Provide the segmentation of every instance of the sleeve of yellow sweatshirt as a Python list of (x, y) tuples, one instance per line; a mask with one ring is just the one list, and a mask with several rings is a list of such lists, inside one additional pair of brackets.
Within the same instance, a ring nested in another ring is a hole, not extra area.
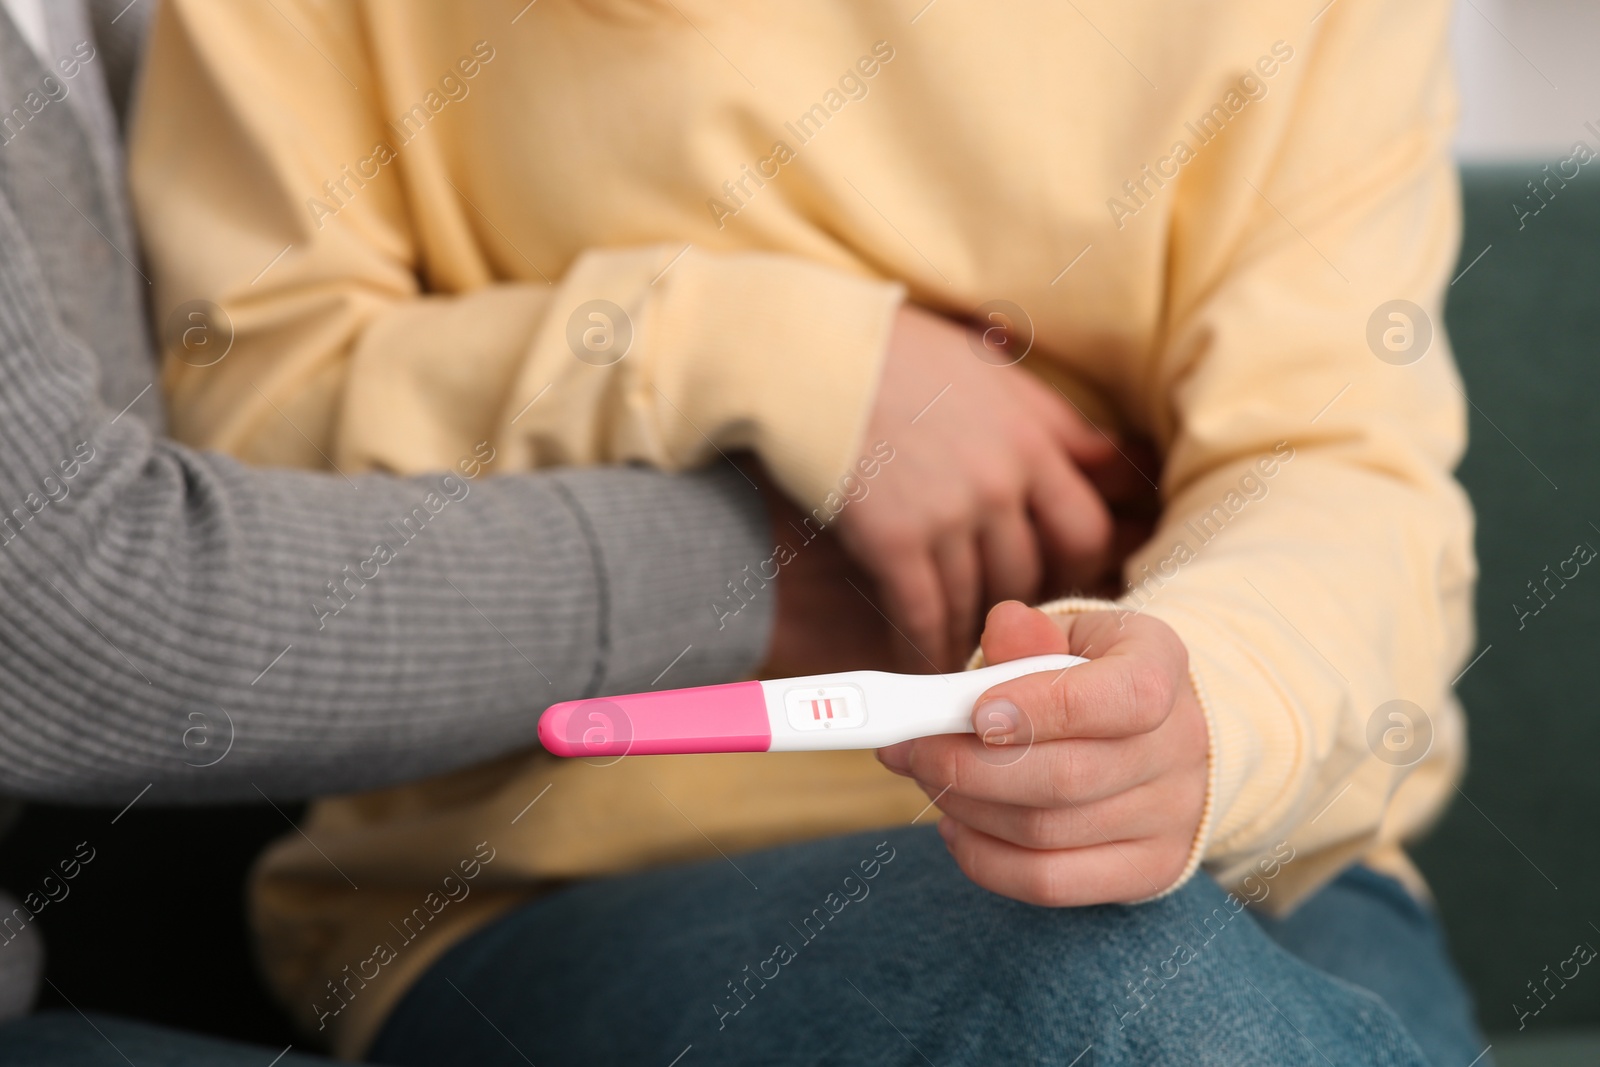
[[(1442, 297), (1459, 241), (1458, 183), (1448, 150), (1455, 104), (1446, 51), (1448, 3), (1345, 3), (1327, 10), (1296, 54), (1301, 79), (1251, 120), (1282, 124), (1271, 152), (1221, 142), (1203, 147), (1173, 223), (1170, 318), (1143, 418), (1166, 444), (1166, 507), (1158, 532), (1127, 566), (1131, 591), (1117, 607), (1163, 619), (1184, 639), (1212, 735), (1211, 793), (1188, 873), (1202, 860), (1226, 885), (1284, 840), (1297, 854), (1273, 903), (1287, 905), (1347, 864), (1422, 828), (1436, 815), (1464, 758), (1461, 716), (1449, 689), (1473, 639), (1470, 597), (1475, 576), (1470, 505), (1451, 473), (1465, 445), (1464, 394), (1443, 332)], [(1068, 601), (1058, 611), (1104, 609), (1104, 602)]]
[[(389, 86), (368, 56), (377, 45), (356, 5), (290, 0), (261, 5), (169, 0), (158, 13), (129, 160), (133, 190), (157, 283), (156, 306), (178, 336), (197, 300), (220, 305), (234, 330), (231, 349), (215, 363), (216, 345), (167, 362), (174, 436), (261, 464), (414, 471), (469, 452), (485, 438), (498, 444), (504, 469), (636, 460), (671, 471), (715, 457), (714, 447), (758, 449), (784, 489), (808, 504), (818, 503), (853, 461), (902, 287), (778, 254), (709, 252), (670, 245), (589, 250), (555, 279), (544, 278), (470, 202), (470, 176), (446, 173), (443, 152), (427, 145), (400, 147), (391, 161), (360, 167), (391, 135), (383, 119), (386, 98), (409, 99), (414, 87)], [(482, 250), (490, 245), (526, 268), (527, 282), (496, 280)], [(421, 203), (458, 205), (459, 211), (412, 211)], [(312, 199), (339, 205), (336, 212), (307, 209)], [(473, 57), (490, 64), (494, 49), (485, 43)], [(443, 122), (427, 136), (449, 136)]]

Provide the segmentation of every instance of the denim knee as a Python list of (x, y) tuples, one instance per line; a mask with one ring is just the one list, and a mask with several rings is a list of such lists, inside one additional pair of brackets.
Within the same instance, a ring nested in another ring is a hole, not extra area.
[(513, 913), (447, 954), (398, 1007), (373, 1052), (382, 1063), (421, 1064), (550, 1062), (667, 1062), (691, 1045), (696, 1064), (796, 1063), (981, 1065), (1028, 1062), (1159, 1065), (1349, 1064), (1427, 1067), (1396, 1018), (1375, 997), (1301, 963), (1266, 937), (1240, 903), (1203, 876), (1162, 900), (1135, 906), (1044, 909), (995, 895), (964, 877), (931, 827), (920, 826), (828, 839), (576, 886)]
[(886, 836), (898, 851), (893, 879), (881, 879), (882, 906), (872, 936), (903, 947), (882, 968), (885, 979), (897, 976), (919, 992), (943, 1036), (929, 1038), (952, 1053), (960, 1048), (1067, 1062), (1093, 1044), (1097, 1063), (1215, 1064), (1356, 1063), (1424, 1067), (1426, 1062), (1396, 1016), (1367, 992), (1308, 967), (1265, 936), (1240, 899), (1201, 874), (1167, 897), (1145, 903), (1068, 909), (1039, 908), (989, 893), (962, 877), (932, 831), (902, 830)]

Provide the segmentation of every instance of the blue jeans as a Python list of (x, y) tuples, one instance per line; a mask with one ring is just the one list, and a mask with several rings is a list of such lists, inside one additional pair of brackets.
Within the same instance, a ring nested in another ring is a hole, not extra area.
[(1468, 995), (1450, 962), (1437, 924), (1396, 882), (1363, 869), (1351, 871), (1284, 921), (1256, 918), (1205, 876), (1155, 904), (1063, 910), (1037, 908), (991, 894), (962, 877), (932, 828), (919, 827), (838, 838), (571, 887), (517, 910), (454, 948), (405, 996), (370, 1051), (372, 1062), (392, 1065), (679, 1064), (683, 1067), (756, 1064), (971, 1065), (1038, 1063), (1095, 1065), (1387, 1065), (1465, 1067), (1483, 1051)]
[[(404, 998), (370, 1052), (373, 1062), (398, 1065), (655, 1064), (892, 1064), (1223, 1065), (1387, 1065), (1465, 1067), (1485, 1048), (1433, 917), (1390, 879), (1356, 868), (1280, 922), (1242, 911), (1203, 876), (1164, 901), (1132, 908), (1039, 909), (992, 895), (961, 877), (931, 828), (909, 828), (835, 839), (575, 886), (521, 908), (452, 949)], [(0, 1028), (0, 1066), (266, 1067), (277, 1051), (223, 1043), (118, 1020), (51, 1012)], [(276, 1067), (310, 1067), (327, 1062), (289, 1053)]]

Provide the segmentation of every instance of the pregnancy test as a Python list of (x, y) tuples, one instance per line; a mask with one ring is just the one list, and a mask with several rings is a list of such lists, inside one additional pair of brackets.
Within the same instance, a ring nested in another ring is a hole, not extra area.
[(1086, 661), (1082, 657), (1054, 654), (1023, 658), (970, 671), (944, 675), (907, 675), (873, 671), (857, 671), (764, 681), (754, 681), (563, 702), (548, 707), (538, 725), (539, 740), (548, 751), (563, 757), (856, 749), (877, 748), (923, 736), (974, 732), (972, 713), (976, 701), (989, 687), (1028, 674), (1060, 671)]

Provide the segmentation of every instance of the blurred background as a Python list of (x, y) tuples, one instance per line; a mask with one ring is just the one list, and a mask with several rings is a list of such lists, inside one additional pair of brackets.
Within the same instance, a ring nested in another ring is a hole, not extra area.
[[(1462, 97), (1462, 124), (1457, 143), (1458, 156), (1465, 162), (1524, 160), (1550, 161), (1566, 157), (1587, 120), (1600, 125), (1600, 5), (1590, 0), (1457, 0), (1453, 37)], [(1600, 149), (1600, 136), (1587, 134), (1591, 146)]]
[(1542, 183), (1580, 140), (1600, 156), (1600, 4), (1578, 0), (1457, 0), (1453, 36), (1463, 105), (1456, 152), (1462, 164), (1467, 222), (1456, 281), (1450, 288), (1446, 319), (1473, 405), (1468, 455), (1460, 472), (1479, 513), (1478, 659), (1457, 685), (1470, 720), (1471, 766), (1452, 811), (1416, 854), (1436, 892), (1454, 950), (1475, 992), (1500, 1067), (1600, 1065), (1600, 967), (1576, 962), (1600, 947), (1600, 703), (1593, 667), (1600, 628), (1600, 583), (1583, 570), (1533, 616), (1518, 615), (1537, 604), (1529, 590), (1584, 543), (1600, 549), (1600, 455), (1595, 432), (1600, 369), (1600, 164), (1589, 163), (1568, 184), (1539, 185), (1549, 203), (1525, 219), (1520, 212), (1536, 205), (1528, 182)]

